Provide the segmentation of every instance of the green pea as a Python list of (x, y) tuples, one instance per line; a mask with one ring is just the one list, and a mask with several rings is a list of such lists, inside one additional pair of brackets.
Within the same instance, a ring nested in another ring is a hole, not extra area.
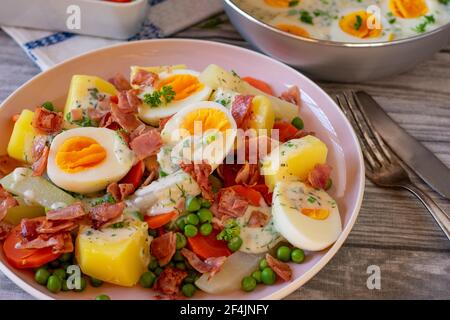
[(159, 276), (163, 271), (163, 269), (161, 267), (157, 267), (154, 272), (156, 276)]
[(228, 242), (228, 248), (233, 252), (238, 251), (240, 248), (243, 242), (241, 238), (238, 236), (234, 237)]
[(36, 271), (35, 276), (35, 281), (40, 284), (42, 285), (46, 285), (48, 280), (50, 276), (50, 272), (45, 268), (40, 268)]
[(197, 235), (198, 231), (197, 227), (193, 225), (186, 225), (184, 229), (184, 233), (186, 237), (195, 237)]
[(50, 111), (54, 111), (55, 109), (55, 108), (52, 102), (46, 101), (48, 102), (44, 102), (42, 105), (42, 107)]
[(97, 300), (111, 300), (111, 299), (108, 295), (102, 294), (103, 295), (99, 295), (94, 299)]
[(259, 267), (261, 271), (269, 266), (268, 265), (268, 264), (266, 259), (262, 258), (259, 263)]
[(184, 230), (184, 228), (186, 224), (186, 216), (181, 216), (183, 217), (178, 218), (176, 222), (177, 227), (181, 230)]
[(176, 249), (179, 250), (185, 247), (187, 243), (187, 241), (186, 237), (182, 234), (178, 232), (176, 234)]
[(242, 290), (246, 292), (250, 292), (254, 290), (255, 289), (257, 284), (256, 280), (253, 277), (247, 276), (242, 279), (241, 286)]
[(302, 249), (296, 248), (291, 252), (291, 258), (292, 262), (297, 263), (302, 263), (304, 261), (305, 257), (304, 251)]
[(267, 285), (271, 285), (275, 283), (276, 281), (276, 276), (274, 272), (270, 267), (265, 267), (261, 272), (261, 279), (263, 283)]
[(177, 262), (182, 262), (184, 261), (184, 257), (183, 256), (179, 250), (177, 250), (174, 255), (173, 258), (174, 261)]
[(197, 214), (199, 218), (201, 223), (211, 223), (213, 216), (212, 212), (209, 209), (205, 208), (201, 208), (197, 213)]
[(156, 258), (152, 257), (151, 258), (150, 262), (148, 266), (148, 270), (153, 271), (159, 266), (157, 261)]
[(285, 246), (280, 246), (277, 250), (277, 258), (281, 261), (286, 262), (290, 261), (291, 251), (291, 250), (289, 247)]
[(183, 295), (187, 297), (191, 297), (195, 294), (196, 290), (196, 288), (193, 284), (189, 283), (187, 283), (182, 286), (182, 291)]
[(47, 288), (50, 292), (55, 293), (57, 293), (61, 291), (62, 287), (62, 282), (61, 278), (55, 275), (51, 275), (48, 279), (47, 284)]
[(212, 205), (210, 201), (205, 199), (201, 199), (201, 207), (203, 208), (207, 208), (208, 210), (211, 206)]
[(251, 275), (256, 281), (257, 283), (261, 283), (262, 282), (261, 275), (261, 271), (259, 270), (254, 271)]
[(296, 117), (292, 120), (291, 124), (297, 128), (298, 130), (302, 130), (304, 127), (304, 122), (300, 117)]
[(195, 226), (199, 224), (199, 217), (195, 214), (189, 214), (188, 216), (187, 214), (186, 220), (187, 224), (193, 225)]
[(196, 197), (191, 197), (187, 199), (186, 204), (186, 210), (189, 212), (194, 212), (198, 211), (201, 207), (201, 203), (199, 199)]
[(53, 275), (55, 275), (59, 277), (60, 277), (61, 280), (64, 280), (66, 277), (67, 276), (65, 270), (63, 269), (57, 269), (53, 271)]
[(103, 283), (103, 281), (93, 277), (90, 277), (90, 282), (93, 287), (100, 287)]
[(141, 275), (139, 282), (141, 286), (145, 288), (149, 288), (152, 287), (153, 284), (156, 279), (156, 275), (152, 272), (151, 271), (147, 271)]
[(213, 230), (213, 228), (211, 224), (209, 223), (205, 223), (200, 226), (200, 233), (205, 236), (208, 236)]
[(178, 262), (175, 264), (175, 268), (182, 270), (186, 270), (187, 268), (185, 263), (183, 262)]
[(62, 282), (62, 286), (61, 290), (65, 292), (70, 291), (70, 290), (67, 285), (67, 280), (63, 280)]
[(326, 185), (325, 186), (325, 190), (328, 190), (332, 187), (333, 183), (332, 179), (330, 177), (327, 181)]
[(63, 262), (67, 262), (71, 261), (72, 257), (73, 257), (72, 253), (66, 253), (62, 254), (59, 258), (59, 261)]
[(80, 280), (80, 285), (79, 289), (75, 288), (74, 291), (77, 292), (81, 292), (85, 290), (87, 286), (87, 282), (85, 278), (83, 277), (81, 277)]

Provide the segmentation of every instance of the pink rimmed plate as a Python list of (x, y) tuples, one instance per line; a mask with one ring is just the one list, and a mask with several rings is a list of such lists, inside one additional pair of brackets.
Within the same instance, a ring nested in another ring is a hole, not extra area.
[[(5, 154), (12, 127), (11, 117), (25, 108), (33, 109), (45, 101), (52, 101), (59, 106), (64, 105), (71, 78), (75, 74), (86, 74), (99, 76), (107, 79), (118, 72), (129, 75), (130, 65), (150, 66), (155, 65), (185, 64), (191, 69), (200, 71), (210, 64), (217, 64), (228, 70), (233, 70), (242, 76), (251, 76), (269, 82), (278, 94), (291, 85), (296, 85), (301, 88), (303, 104), (300, 114), (306, 125), (306, 129), (315, 132), (317, 137), (323, 140), (329, 148), (328, 162), (333, 168), (333, 187), (329, 193), (335, 198), (339, 207), (343, 225), (343, 231), (336, 243), (326, 250), (308, 254), (304, 264), (293, 265), (293, 280), (286, 283), (280, 282), (272, 286), (259, 286), (252, 294), (239, 291), (224, 295), (196, 294), (195, 298), (202, 299), (281, 299), (300, 287), (321, 270), (336, 253), (345, 241), (355, 222), (362, 202), (364, 190), (364, 164), (360, 148), (354, 132), (348, 121), (333, 100), (317, 85), (297, 71), (275, 60), (261, 54), (241, 48), (220, 43), (194, 40), (167, 39), (132, 42), (118, 45), (90, 52), (64, 62), (36, 76), (17, 90), (0, 105), (0, 126), (3, 131), (0, 137), (0, 154)], [(151, 299), (155, 294), (151, 290), (138, 287), (126, 288), (105, 284), (99, 288), (90, 287), (82, 293), (64, 292), (54, 295), (34, 281), (32, 272), (15, 269), (9, 265), (0, 248), (0, 270), (20, 287), (35, 297), (41, 299), (92, 299), (99, 294), (107, 294), (113, 299)]]

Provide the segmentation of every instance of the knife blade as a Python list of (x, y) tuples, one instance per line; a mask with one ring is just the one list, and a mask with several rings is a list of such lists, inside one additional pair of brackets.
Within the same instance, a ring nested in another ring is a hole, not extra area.
[(401, 159), (427, 184), (445, 198), (450, 199), (450, 169), (443, 163), (429, 150), (411, 136), (394, 121), (370, 95), (363, 91), (357, 91), (356, 96), (363, 108), (367, 116), (372, 122), (375, 128), (382, 138)]

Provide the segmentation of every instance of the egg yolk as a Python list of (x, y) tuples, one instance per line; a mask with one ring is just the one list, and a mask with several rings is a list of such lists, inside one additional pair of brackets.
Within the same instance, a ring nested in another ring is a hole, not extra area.
[(192, 112), (185, 116), (180, 126), (180, 128), (187, 130), (191, 135), (200, 134), (207, 131), (211, 129), (215, 129), (224, 132), (229, 129), (231, 129), (231, 125), (226, 115), (222, 111), (214, 109), (199, 109)]
[(329, 210), (325, 209), (312, 209), (302, 208), (301, 211), (301, 213), (313, 219), (318, 220), (324, 220), (328, 218), (330, 213)]
[(68, 173), (76, 173), (97, 166), (107, 158), (107, 151), (95, 140), (87, 137), (73, 137), (66, 140), (57, 151), (56, 158), (56, 163), (61, 170)]
[(295, 35), (303, 37), (310, 37), (309, 32), (304, 29), (300, 27), (292, 25), (286, 24), (279, 24), (275, 27), (281, 30), (289, 33)]
[(270, 6), (280, 8), (286, 8), (291, 6), (292, 0), (264, 0), (266, 4), (267, 4)]
[(393, 14), (398, 17), (407, 19), (410, 18), (416, 18), (425, 15), (428, 11), (428, 7), (425, 0), (389, 0), (389, 7)]
[(369, 28), (370, 21), (375, 27), (376, 24), (375, 17), (367, 12), (361, 10), (361, 11), (354, 12), (342, 17), (339, 23), (341, 29), (348, 34), (362, 39), (379, 37), (381, 34), (382, 28)]
[(167, 78), (159, 82), (157, 89), (159, 90), (165, 86), (170, 86), (175, 93), (174, 101), (182, 100), (203, 89), (204, 85), (200, 83), (197, 77), (192, 75), (186, 74), (181, 74), (179, 75), (174, 75)]

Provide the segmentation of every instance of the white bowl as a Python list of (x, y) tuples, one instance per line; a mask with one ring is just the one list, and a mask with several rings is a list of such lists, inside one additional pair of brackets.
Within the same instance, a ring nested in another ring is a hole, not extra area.
[[(332, 99), (312, 81), (293, 69), (268, 57), (252, 51), (233, 46), (212, 42), (193, 40), (167, 39), (132, 42), (98, 50), (77, 57), (60, 64), (34, 77), (15, 92), (0, 106), (0, 126), (4, 131), (0, 138), (0, 154), (4, 154), (12, 128), (11, 117), (25, 108), (32, 109), (45, 101), (51, 101), (63, 107), (72, 74), (88, 74), (107, 78), (118, 72), (128, 75), (130, 65), (161, 65), (185, 63), (191, 69), (201, 70), (211, 63), (219, 64), (226, 69), (235, 71), (242, 76), (252, 76), (269, 82), (278, 94), (292, 84), (301, 87), (303, 104), (300, 113), (306, 124), (306, 129), (312, 131), (327, 144), (329, 151), (328, 163), (334, 168), (332, 175), (334, 185), (330, 192), (338, 203), (343, 224), (343, 231), (336, 243), (326, 250), (308, 254), (304, 264), (293, 265), (293, 281), (285, 283), (280, 282), (272, 286), (259, 286), (253, 293), (235, 292), (225, 295), (212, 296), (202, 293), (196, 294), (195, 298), (204, 299), (281, 299), (300, 287), (318, 273), (334, 255), (345, 241), (355, 222), (361, 205), (364, 191), (364, 164), (357, 138), (351, 126), (341, 111)], [(49, 293), (45, 287), (41, 286), (34, 281), (32, 272), (15, 269), (6, 262), (2, 250), (0, 250), (0, 270), (25, 291), (40, 299), (92, 299), (99, 294), (107, 294), (113, 299), (148, 299), (156, 294), (151, 291), (137, 286), (133, 289), (107, 285), (97, 288), (90, 287), (82, 293), (62, 292), (56, 295)]]

